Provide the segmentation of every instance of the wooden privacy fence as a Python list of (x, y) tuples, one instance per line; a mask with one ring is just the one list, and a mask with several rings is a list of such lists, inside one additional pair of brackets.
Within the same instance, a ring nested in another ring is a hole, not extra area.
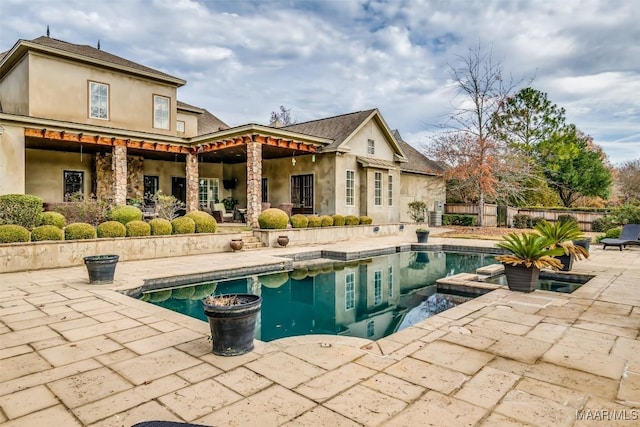
[[(493, 204), (485, 204), (484, 209), (484, 226), (492, 227), (499, 226), (506, 226), (511, 227), (513, 224), (513, 219), (516, 214), (528, 215), (532, 218), (542, 218), (554, 224), (560, 215), (571, 215), (576, 218), (582, 231), (591, 231), (591, 225), (594, 220), (605, 217), (607, 212), (597, 212), (574, 210), (566, 210), (522, 209), (500, 206)], [(446, 203), (445, 208), (445, 214), (468, 215), (478, 216), (478, 206), (473, 204), (451, 203)], [(501, 209), (505, 210), (500, 214)]]

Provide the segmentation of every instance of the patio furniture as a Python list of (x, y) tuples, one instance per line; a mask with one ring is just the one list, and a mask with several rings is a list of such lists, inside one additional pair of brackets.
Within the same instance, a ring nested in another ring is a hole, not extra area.
[(159, 214), (155, 211), (155, 206), (153, 205), (144, 205), (141, 210), (142, 210), (143, 216), (143, 220), (147, 220), (157, 218)]
[(603, 250), (605, 250), (607, 246), (619, 246), (620, 251), (628, 245), (640, 245), (640, 224), (627, 224), (623, 226), (623, 228), (620, 237), (616, 239), (612, 238), (605, 238), (600, 241), (603, 245)]
[(292, 215), (293, 204), (291, 203), (282, 203), (279, 205), (279, 209), (284, 210), (282, 211), (286, 212), (289, 217)]
[(223, 203), (213, 203), (212, 213), (217, 222), (232, 222), (234, 218), (234, 212), (227, 212)]

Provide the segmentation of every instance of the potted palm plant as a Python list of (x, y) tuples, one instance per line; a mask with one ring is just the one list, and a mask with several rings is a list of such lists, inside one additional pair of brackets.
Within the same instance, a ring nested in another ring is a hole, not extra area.
[(540, 269), (545, 268), (560, 269), (562, 266), (561, 262), (555, 257), (563, 253), (562, 247), (551, 247), (554, 241), (547, 237), (534, 233), (522, 233), (520, 234), (512, 233), (502, 238), (504, 240), (496, 244), (497, 246), (510, 252), (510, 254), (501, 255), (496, 257), (497, 260), (503, 263), (508, 286), (512, 290), (522, 292), (532, 292), (536, 287), (539, 275)]
[(590, 257), (587, 249), (583, 246), (575, 243), (575, 241), (585, 240), (585, 237), (576, 222), (572, 221), (562, 222), (558, 221), (553, 225), (546, 221), (537, 224), (535, 228), (539, 234), (548, 238), (552, 241), (551, 248), (559, 247), (563, 249), (563, 253), (557, 257), (562, 263), (561, 271), (567, 271), (571, 270), (574, 260), (579, 260)]
[(202, 304), (210, 325), (212, 344), (212, 353), (221, 356), (233, 356), (245, 354), (253, 350), (256, 320), (261, 309), (262, 298), (258, 295), (246, 294), (223, 294), (219, 295), (209, 295), (202, 300)]

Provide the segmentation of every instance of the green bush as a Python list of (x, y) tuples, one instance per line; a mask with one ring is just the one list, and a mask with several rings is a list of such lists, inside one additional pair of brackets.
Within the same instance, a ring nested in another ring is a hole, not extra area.
[(299, 214), (295, 214), (290, 217), (290, 222), (293, 228), (306, 228), (308, 225), (308, 219), (305, 215)]
[(98, 225), (96, 228), (98, 238), (108, 238), (125, 237), (127, 230), (125, 226), (121, 223), (117, 221), (108, 221)]
[(186, 214), (185, 217), (193, 219), (196, 225), (195, 233), (215, 233), (217, 229), (217, 223), (214, 217), (206, 212), (200, 211), (193, 211)]
[(575, 216), (568, 214), (558, 215), (557, 221), (562, 224), (562, 223), (571, 222), (578, 224), (577, 218)]
[(31, 233), (31, 241), (64, 240), (64, 234), (62, 229), (54, 225), (41, 225), (41, 226), (34, 228)]
[(475, 226), (477, 223), (477, 219), (475, 215), (448, 214), (443, 214), (442, 219), (442, 225), (446, 226), (446, 225), (469, 226)]
[(65, 216), (59, 213), (51, 211), (47, 211), (42, 213), (40, 225), (52, 225), (57, 227), (62, 230), (66, 225), (67, 222)]
[(591, 222), (591, 231), (594, 232), (605, 232), (616, 226), (609, 221), (606, 216), (602, 218), (597, 218)]
[(319, 218), (321, 222), (321, 227), (328, 227), (333, 226), (334, 222), (332, 217), (328, 215), (321, 215)]
[(614, 228), (607, 230), (605, 234), (605, 238), (612, 238), (616, 239), (620, 238), (620, 237), (622, 230), (621, 228)]
[(125, 227), (126, 227), (126, 237), (134, 237), (151, 236), (151, 229), (150, 224), (146, 222), (141, 220), (135, 220), (127, 223)]
[(42, 199), (33, 195), (15, 194), (0, 195), (0, 224), (15, 224), (30, 229), (40, 225), (43, 205)]
[(3, 225), (0, 225), (0, 243), (30, 242), (30, 234), (28, 230), (24, 227), (19, 225), (13, 224), (7, 224)]
[(308, 217), (307, 215), (308, 223), (307, 227), (321, 227), (322, 225), (322, 223), (321, 218), (315, 215), (309, 215)]
[(190, 234), (195, 233), (195, 229), (196, 227), (195, 222), (193, 219), (186, 217), (179, 217), (171, 221), (172, 230), (172, 234)]
[(134, 206), (115, 206), (109, 213), (109, 220), (117, 221), (125, 225), (131, 221), (138, 221), (142, 220), (142, 211), (138, 208)]
[(524, 214), (517, 214), (515, 215), (514, 216), (513, 223), (513, 227), (518, 229), (531, 228), (533, 227), (532, 223), (532, 219), (531, 216)]
[(635, 205), (631, 204), (626, 204), (612, 209), (611, 214), (611, 218), (613, 223), (618, 225), (631, 224), (640, 224), (640, 206)]
[(164, 235), (172, 235), (172, 225), (170, 221), (162, 218), (155, 218), (148, 222), (151, 228), (151, 235), (155, 236)]
[(280, 209), (276, 208), (269, 208), (264, 211), (259, 215), (258, 220), (259, 225), (261, 229), (286, 229), (289, 222), (289, 218), (287, 214)]
[(66, 226), (64, 230), (65, 240), (72, 240), (95, 239), (96, 237), (96, 230), (91, 224), (85, 223), (73, 223)]
[(373, 219), (371, 217), (367, 216), (360, 216), (359, 219), (359, 224), (364, 225), (368, 225), (373, 223)]
[[(533, 228), (534, 228), (538, 225), (547, 222), (543, 217), (532, 217), (531, 222)], [(576, 223), (577, 225), (577, 222)]]
[(348, 215), (344, 217), (345, 223), (345, 225), (359, 225), (360, 221), (358, 217), (352, 215)]
[(336, 214), (334, 215), (332, 215), (333, 221), (333, 225), (336, 226), (344, 226), (345, 224), (345, 220), (344, 216)]

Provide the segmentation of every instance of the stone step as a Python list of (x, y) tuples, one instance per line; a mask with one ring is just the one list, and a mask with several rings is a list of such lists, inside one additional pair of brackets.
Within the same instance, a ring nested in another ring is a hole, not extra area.
[(244, 247), (243, 245), (243, 250), (254, 249), (261, 249), (265, 247), (263, 243), (262, 242), (248, 243), (245, 242)]

